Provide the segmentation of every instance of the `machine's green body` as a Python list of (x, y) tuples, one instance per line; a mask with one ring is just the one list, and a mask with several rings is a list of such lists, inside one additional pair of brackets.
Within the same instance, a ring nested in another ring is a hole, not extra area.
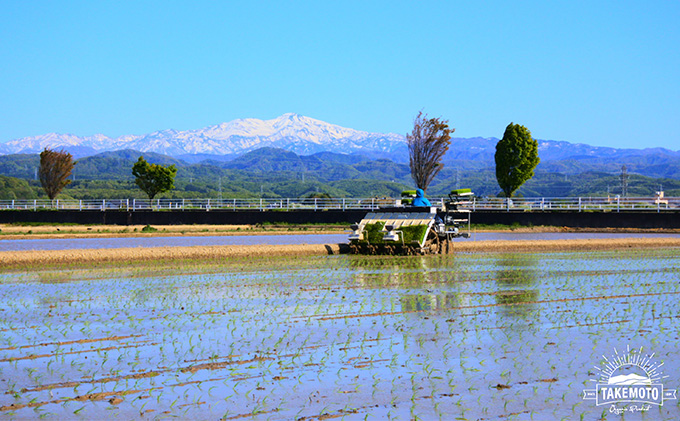
[[(451, 192), (449, 196), (449, 202), (445, 203), (442, 210), (445, 214), (444, 219), (438, 218), (438, 207), (416, 207), (410, 206), (410, 199), (415, 196), (415, 191), (403, 191), (400, 206), (382, 209), (369, 213), (359, 222), (352, 225), (352, 233), (349, 237), (350, 252), (358, 254), (429, 254), (448, 253), (452, 249), (451, 240), (457, 237), (469, 237), (470, 211), (458, 209), (473, 194), (470, 189), (459, 189)], [(466, 222), (468, 226), (467, 232), (461, 232), (459, 228)]]

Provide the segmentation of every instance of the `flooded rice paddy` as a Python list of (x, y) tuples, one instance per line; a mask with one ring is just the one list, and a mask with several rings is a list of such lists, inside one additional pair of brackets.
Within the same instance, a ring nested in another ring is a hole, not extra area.
[[(680, 254), (677, 249), (615, 252), (511, 254), (467, 254), (417, 257), (331, 256), (232, 260), (222, 265), (157, 266), (6, 273), (0, 275), (0, 418), (102, 419), (326, 419), (564, 419), (679, 419), (678, 399), (668, 398), (660, 404), (603, 404), (583, 398), (583, 390), (594, 389), (606, 358), (635, 353), (661, 364), (657, 380), (667, 389), (680, 388), (680, 278)], [(618, 364), (615, 375), (648, 374), (640, 364)]]

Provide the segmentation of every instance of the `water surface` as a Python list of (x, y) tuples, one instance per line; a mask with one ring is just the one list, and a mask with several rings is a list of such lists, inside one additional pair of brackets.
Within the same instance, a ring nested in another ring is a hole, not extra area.
[[(102, 249), (136, 247), (163, 247), (196, 246), (247, 245), (279, 245), (302, 244), (324, 244), (347, 243), (348, 234), (304, 234), (254, 235), (222, 236), (179, 236), (94, 238), (50, 239), (30, 239), (0, 240), (0, 251), (43, 250), (90, 249)], [(634, 233), (524, 233), (502, 232), (500, 233), (474, 233), (470, 239), (459, 238), (454, 241), (514, 240), (548, 240), (571, 239), (638, 238), (678, 237), (680, 234)]]
[[(95, 419), (175, 418), (184, 419), (409, 419), (664, 420), (680, 420), (678, 399), (669, 399), (645, 413), (628, 413), (624, 418), (582, 396), (583, 390), (595, 389), (605, 362), (630, 354), (656, 363), (665, 390), (680, 387), (680, 354), (678, 338), (680, 256), (676, 251), (659, 249), (598, 252), (522, 253), (397, 257), (348, 255), (235, 259), (215, 266), (152, 268), (49, 270), (0, 274), (0, 384), (8, 393), (0, 394), (0, 418)], [(612, 375), (648, 375), (639, 365), (617, 364)]]

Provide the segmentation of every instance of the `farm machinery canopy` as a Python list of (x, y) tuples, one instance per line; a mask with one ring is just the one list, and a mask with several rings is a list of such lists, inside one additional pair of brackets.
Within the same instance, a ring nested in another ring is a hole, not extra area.
[(349, 236), (350, 252), (357, 254), (430, 254), (449, 253), (452, 248), (451, 239), (459, 237), (470, 238), (470, 211), (462, 210), (458, 207), (465, 204), (474, 196), (470, 189), (460, 189), (452, 191), (449, 195), (449, 199), (441, 210), (444, 214), (442, 219), (439, 214), (440, 209), (436, 207), (419, 207), (410, 205), (414, 191), (408, 191), (402, 192), (401, 206), (380, 209), (369, 213), (359, 222), (351, 225), (352, 232)]

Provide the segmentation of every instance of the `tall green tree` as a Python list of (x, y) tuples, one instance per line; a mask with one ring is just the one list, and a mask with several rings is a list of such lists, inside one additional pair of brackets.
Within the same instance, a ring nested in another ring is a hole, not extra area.
[(157, 195), (170, 190), (174, 188), (174, 179), (178, 170), (174, 164), (166, 167), (158, 164), (149, 164), (141, 155), (138, 160), (133, 166), (132, 173), (136, 177), (135, 182), (148, 196), (151, 201)]
[(71, 154), (63, 150), (57, 151), (46, 148), (40, 155), (40, 163), (38, 171), (40, 182), (49, 199), (53, 200), (63, 189), (67, 185), (72, 181), (67, 179), (70, 176), (75, 164)]
[(456, 130), (448, 127), (448, 120), (442, 120), (438, 118), (432, 118), (428, 119), (426, 114), (421, 111), (414, 120), (414, 127), (412, 133), (407, 135), (407, 141), (409, 152), (409, 163), (411, 171), (411, 175), (417, 187), (425, 191), (431, 182), (443, 167), (442, 158), (449, 148), (451, 136), (450, 135)]
[(533, 177), (535, 168), (540, 161), (538, 154), (538, 142), (531, 137), (531, 132), (524, 126), (517, 124), (510, 123), (506, 128), (503, 138), (497, 143), (495, 157), (497, 182), (507, 198), (511, 197), (513, 193), (527, 181)]

